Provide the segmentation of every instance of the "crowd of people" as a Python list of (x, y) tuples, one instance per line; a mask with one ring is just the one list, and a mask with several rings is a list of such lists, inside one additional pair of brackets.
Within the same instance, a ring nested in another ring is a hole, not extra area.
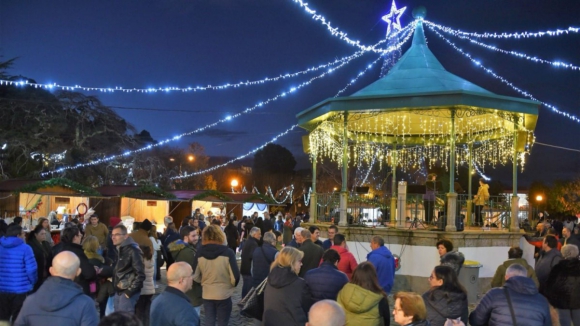
[[(242, 298), (253, 295), (253, 290), (264, 284), (262, 313), (254, 319), (256, 325), (299, 325), (322, 326), (347, 325), (389, 325), (391, 320), (400, 325), (580, 325), (580, 265), (577, 241), (573, 228), (565, 226), (561, 237), (548, 225), (542, 222), (535, 237), (526, 237), (531, 244), (540, 246), (534, 267), (527, 263), (519, 246), (510, 248), (505, 262), (498, 267), (491, 284), (492, 288), (469, 315), (466, 290), (459, 280), (464, 258), (449, 239), (441, 239), (435, 245), (441, 264), (433, 267), (428, 278), (429, 290), (421, 295), (410, 292), (393, 292), (391, 308), (389, 302), (395, 279), (395, 259), (381, 236), (371, 236), (366, 261), (359, 262), (349, 249), (345, 236), (335, 224), (328, 227), (328, 239), (320, 241), (320, 229), (316, 226), (300, 227), (305, 216), (278, 213), (273, 219), (268, 212), (238, 219), (234, 216), (204, 216), (197, 209), (192, 216), (184, 218), (178, 229), (170, 215), (164, 218), (165, 230), (161, 234), (149, 220), (134, 224), (132, 232), (117, 218), (111, 218), (107, 227), (94, 215), (84, 224), (72, 221), (66, 225), (57, 244), (52, 241), (48, 219), (39, 219), (37, 226), (29, 232), (24, 231), (18, 218), (10, 225), (2, 228), (3, 235), (0, 239), (0, 319), (20, 325), (199, 325), (202, 305), (205, 325), (228, 326), (233, 309), (232, 295), (241, 280)], [(167, 268), (167, 287), (162, 293), (155, 295), (163, 264)]]

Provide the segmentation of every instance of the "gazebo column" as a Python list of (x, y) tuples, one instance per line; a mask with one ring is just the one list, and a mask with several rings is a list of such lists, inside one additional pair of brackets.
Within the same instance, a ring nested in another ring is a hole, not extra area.
[(519, 232), (518, 214), (519, 212), (519, 199), (517, 195), (517, 148), (518, 136), (517, 125), (518, 117), (514, 117), (514, 125), (513, 148), (513, 156), (512, 160), (513, 166), (512, 174), (513, 172), (513, 190), (511, 202), (511, 214), (509, 232)]
[(317, 207), (317, 200), (316, 179), (317, 174), (316, 169), (317, 163), (316, 158), (313, 158), (312, 163), (312, 188), (310, 198), (310, 205), (309, 214), (311, 218), (314, 222), (318, 222)]
[(456, 137), (455, 128), (455, 109), (451, 109), (451, 122), (450, 145), (450, 161), (449, 165), (450, 177), (450, 183), (449, 192), (447, 195), (447, 224), (444, 231), (451, 232), (457, 231), (456, 224), (456, 215), (457, 195), (454, 190), (455, 166), (455, 159), (456, 155), (455, 150)]
[(398, 160), (397, 153), (396, 149), (392, 151), (391, 161), (392, 173), (391, 195), (390, 214), (390, 223), (391, 227), (396, 227), (397, 205), (397, 196), (396, 169)]
[(466, 213), (467, 224), (471, 226), (470, 222), (472, 222), (473, 203), (472, 196), (472, 185), (473, 163), (473, 143), (469, 143), (468, 148), (469, 152), (468, 161), (468, 194)]
[(343, 144), (342, 169), (342, 186), (340, 194), (340, 217), (339, 226), (347, 226), (348, 222), (347, 220), (348, 194), (347, 186), (348, 170), (348, 136), (347, 132), (348, 114), (346, 111), (344, 115)]

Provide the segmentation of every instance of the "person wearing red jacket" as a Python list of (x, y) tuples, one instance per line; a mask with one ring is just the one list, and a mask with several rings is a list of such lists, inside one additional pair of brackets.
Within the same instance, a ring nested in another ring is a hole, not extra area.
[(334, 237), (334, 245), (330, 249), (336, 250), (340, 256), (340, 260), (338, 263), (338, 269), (346, 274), (350, 281), (352, 278), (352, 274), (354, 270), (358, 264), (354, 256), (347, 248), (347, 244), (344, 235), (340, 234), (336, 234)]

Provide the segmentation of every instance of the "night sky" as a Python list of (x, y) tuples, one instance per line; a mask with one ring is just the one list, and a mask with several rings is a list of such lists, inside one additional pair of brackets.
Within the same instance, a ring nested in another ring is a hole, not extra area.
[[(215, 85), (260, 79), (299, 71), (352, 54), (358, 50), (330, 34), (324, 26), (310, 18), (299, 5), (290, 0), (274, 0), (110, 1), (42, 1), (38, 0), (18, 1), (0, 0), (0, 54), (3, 60), (19, 57), (10, 73), (31, 78), (40, 83), (102, 87), (148, 88), (153, 87)], [(154, 139), (161, 140), (198, 128), (275, 96), (319, 74), (314, 73), (263, 85), (191, 93), (115, 94), (90, 92), (112, 107), (139, 130), (148, 130)], [(432, 0), (428, 1), (399, 1), (396, 5), (408, 7), (401, 20), (403, 26), (412, 21), (411, 10), (425, 4), (428, 20), (450, 27), (473, 32), (499, 32), (536, 31), (580, 26), (580, 0), (545, 1), (485, 0)], [(296, 123), (295, 114), (333, 95), (378, 56), (370, 53), (329, 75), (294, 93), (243, 116), (198, 134), (186, 137), (174, 145), (182, 146), (195, 141), (204, 145), (209, 155), (236, 156), (246, 153)], [(553, 104), (561, 110), (580, 116), (580, 72), (531, 62), (476, 47), (449, 35), (450, 40), (461, 46), (488, 67), (541, 100)], [(369, 46), (385, 37), (386, 23), (380, 19), (390, 8), (392, 0), (309, 0), (309, 6), (351, 37)], [(510, 40), (481, 39), (482, 42), (546, 59), (580, 65), (580, 33), (566, 36)], [(536, 145), (520, 181), (524, 184), (536, 180), (568, 179), (580, 176), (580, 153), (567, 151)], [(429, 47), (448, 71), (501, 95), (518, 96), (515, 92), (472, 64), (425, 27)], [(580, 124), (542, 107), (536, 131), (537, 142), (579, 149)], [(297, 129), (277, 143), (290, 149), (299, 160), (299, 167), (307, 167), (300, 138), (305, 132)], [(379, 78), (379, 64), (344, 94), (349, 95)], [(492, 170), (488, 167), (485, 174), (511, 182), (510, 169)]]

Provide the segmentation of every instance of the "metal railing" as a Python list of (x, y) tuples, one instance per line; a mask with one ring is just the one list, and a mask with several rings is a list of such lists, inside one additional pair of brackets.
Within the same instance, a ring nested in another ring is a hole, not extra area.
[[(373, 226), (382, 225), (386, 222), (390, 222), (390, 216), (391, 196), (369, 198), (365, 195), (348, 194), (347, 221), (350, 226)], [(482, 210), (483, 227), (505, 229), (509, 228), (511, 212), (511, 196), (491, 196)], [(317, 193), (317, 214), (319, 222), (331, 222), (338, 223), (340, 214), (340, 192)], [(425, 204), (423, 200), (423, 194), (407, 194), (407, 203), (405, 216), (408, 221), (417, 221), (426, 222)], [(460, 193), (457, 198), (457, 219), (463, 219), (465, 226), (476, 226), (475, 205), (472, 206), (471, 215), (468, 220), (467, 208), (468, 196)], [(438, 194), (434, 203), (434, 211), (432, 225), (439, 225), (442, 217), (446, 216), (447, 198), (446, 194)], [(521, 228), (532, 222), (524, 223), (529, 218), (530, 211), (529, 206), (519, 208), (518, 221)]]

